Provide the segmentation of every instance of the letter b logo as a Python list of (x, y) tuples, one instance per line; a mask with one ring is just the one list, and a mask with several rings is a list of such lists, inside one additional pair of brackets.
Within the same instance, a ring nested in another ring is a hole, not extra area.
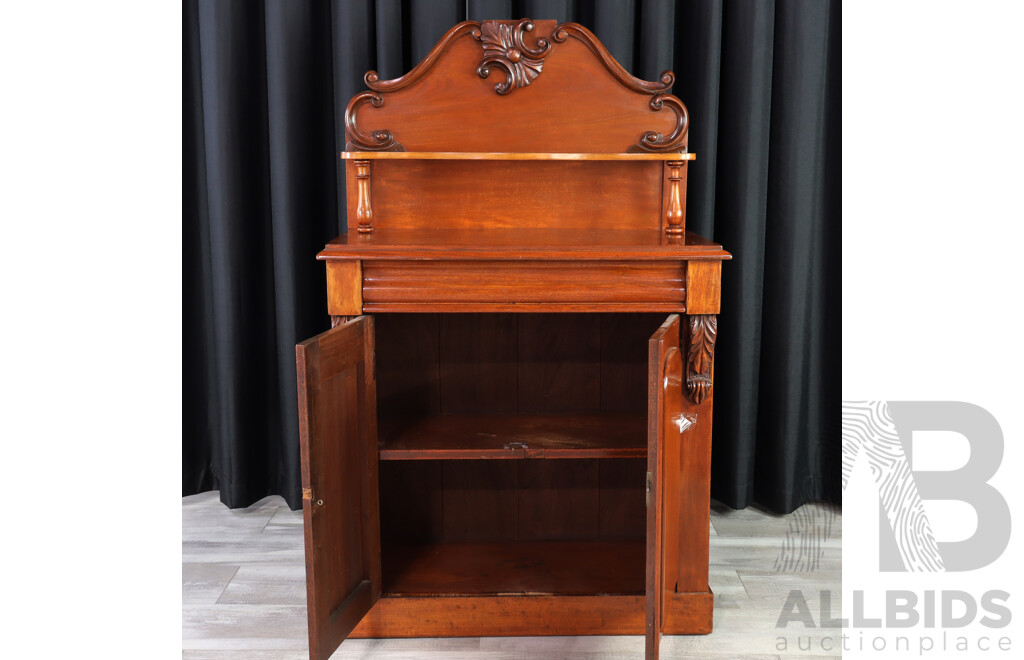
[[(963, 402), (843, 402), (843, 483), (845, 487), (857, 455), (865, 453), (880, 496), (880, 570), (886, 571), (969, 571), (989, 565), (1003, 553), (1009, 542), (1011, 521), (1008, 505), (1000, 493), (987, 483), (999, 467), (1003, 453), (1002, 431), (994, 417), (981, 407)], [(970, 452), (967, 463), (954, 471), (912, 471), (912, 436), (915, 431), (949, 431), (959, 433), (968, 441)], [(975, 510), (978, 522), (976, 531), (970, 538), (955, 542), (936, 542), (922, 502), (926, 500), (953, 500), (967, 503)]]

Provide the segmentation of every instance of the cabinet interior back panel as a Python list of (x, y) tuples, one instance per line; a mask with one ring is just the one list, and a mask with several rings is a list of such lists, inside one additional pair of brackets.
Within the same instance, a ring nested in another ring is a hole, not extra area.
[[(448, 227), (501, 228), (577, 228), (658, 229), (661, 223), (663, 196), (663, 162), (471, 161), (378, 161), (371, 163), (374, 227), (407, 229)], [(355, 168), (351, 160), (345, 162), (348, 187), (348, 216), (351, 227), (356, 217)]]
[(664, 319), (664, 314), (560, 314), (375, 314), (378, 408), (381, 418), (447, 414), (595, 412), (644, 412), (647, 404), (647, 341)]
[[(435, 415), (585, 412), (604, 413), (639, 413), (646, 410), (647, 339), (663, 320), (661, 314), (377, 314), (376, 358), (379, 414), (382, 433), (395, 420)], [(380, 462), (382, 536), (391, 541), (449, 541), (613, 539), (641, 538), (644, 533), (644, 458), (617, 459), (386, 461)]]
[(537, 540), (636, 539), (645, 536), (645, 458), (624, 459), (494, 460), (383, 461), (379, 464), (382, 538), (387, 541), (429, 542), (512, 540), (532, 541)]

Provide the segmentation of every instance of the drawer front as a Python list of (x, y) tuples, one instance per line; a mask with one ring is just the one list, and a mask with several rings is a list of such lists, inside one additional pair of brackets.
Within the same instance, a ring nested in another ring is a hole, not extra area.
[(681, 307), (685, 299), (683, 262), (533, 261), (366, 261), (363, 265), (363, 304), (367, 311), (384, 311), (393, 305), (418, 305), (431, 303), (453, 305), (486, 304), (609, 304), (619, 306), (632, 305), (642, 310), (656, 304), (660, 307)]

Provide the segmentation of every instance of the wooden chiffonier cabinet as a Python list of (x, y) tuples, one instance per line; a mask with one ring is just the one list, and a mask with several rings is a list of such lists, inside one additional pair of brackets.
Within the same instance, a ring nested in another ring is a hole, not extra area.
[(349, 230), (323, 249), (332, 329), (297, 346), (310, 657), (327, 659), (346, 637), (408, 637), (617, 634), (646, 635), (647, 658), (657, 658), (660, 635), (711, 632), (713, 596), (708, 586), (709, 494), (714, 355), (722, 260), (730, 257), (720, 246), (685, 230), (688, 116), (683, 102), (669, 94), (673, 74), (645, 82), (628, 74), (588, 30), (576, 24), (521, 20), (458, 23), (428, 56), (406, 76), (386, 82), (367, 72), (367, 90), (352, 98), (345, 115)]

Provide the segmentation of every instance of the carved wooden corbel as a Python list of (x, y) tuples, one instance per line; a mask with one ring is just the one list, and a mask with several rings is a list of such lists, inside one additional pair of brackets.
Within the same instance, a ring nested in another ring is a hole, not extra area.
[(687, 392), (690, 399), (696, 404), (700, 405), (711, 391), (713, 385), (711, 371), (717, 334), (717, 315), (709, 314), (688, 315), (689, 322), (690, 336), (687, 365)]

